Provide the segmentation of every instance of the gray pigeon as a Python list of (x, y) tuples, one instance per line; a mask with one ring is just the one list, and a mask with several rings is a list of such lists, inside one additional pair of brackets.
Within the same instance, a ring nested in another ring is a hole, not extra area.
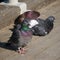
[[(24, 52), (24, 48), (27, 44), (30, 40), (31, 42), (32, 34), (32, 33), (28, 26), (29, 25), (25, 23), (25, 19), (22, 23), (23, 24), (20, 24), (16, 25), (16, 26), (13, 31), (12, 35), (8, 41), (9, 44), (17, 49), (18, 51), (19, 52), (23, 53)], [(23, 52), (21, 52), (21, 51), (22, 51)]]
[(48, 32), (49, 34), (52, 29), (53, 29), (55, 17), (53, 16), (49, 16), (48, 18), (44, 20), (39, 18), (36, 20), (39, 24), (37, 24), (31, 28), (33, 35), (42, 36), (44, 36), (48, 34)]

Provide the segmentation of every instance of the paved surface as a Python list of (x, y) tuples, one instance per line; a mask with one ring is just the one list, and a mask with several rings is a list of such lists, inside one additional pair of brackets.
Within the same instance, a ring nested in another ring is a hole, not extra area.
[(51, 4), (45, 8), (40, 9), (42, 10), (38, 9), (38, 10), (41, 14), (41, 18), (45, 18), (44, 19), (49, 16), (51, 15), (55, 16), (56, 19), (54, 24), (54, 28), (51, 32), (51, 33), (43, 37), (35, 36), (33, 36), (32, 40), (28, 45), (26, 48), (28, 49), (28, 50), (25, 55), (21, 56), (23, 55), (17, 53), (17, 52), (10, 50), (6, 49), (3, 47), (4, 43), (2, 42), (6, 42), (9, 38), (11, 34), (11, 31), (8, 29), (12, 28), (12, 25), (9, 26), (1, 30), (0, 31), (0, 42), (1, 40), (0, 45), (0, 60), (60, 60), (60, 1), (58, 0), (57, 1), (52, 4)]
[(27, 8), (30, 10), (33, 9), (31, 10), (36, 10), (38, 8), (42, 8), (42, 7), (47, 5), (57, 0), (33, 0), (35, 1), (29, 0), (17, 0), (20, 2), (25, 2), (27, 4)]

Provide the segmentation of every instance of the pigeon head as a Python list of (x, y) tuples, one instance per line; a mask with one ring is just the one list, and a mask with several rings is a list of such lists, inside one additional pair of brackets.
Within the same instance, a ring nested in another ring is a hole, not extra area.
[(55, 18), (54, 16), (50, 16), (46, 19), (49, 20), (52, 22), (54, 22)]

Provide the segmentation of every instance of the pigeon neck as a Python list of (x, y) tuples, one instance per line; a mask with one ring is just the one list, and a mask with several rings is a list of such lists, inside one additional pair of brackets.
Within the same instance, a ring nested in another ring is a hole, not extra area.
[(25, 24), (22, 25), (22, 30), (27, 31), (29, 30), (29, 27)]

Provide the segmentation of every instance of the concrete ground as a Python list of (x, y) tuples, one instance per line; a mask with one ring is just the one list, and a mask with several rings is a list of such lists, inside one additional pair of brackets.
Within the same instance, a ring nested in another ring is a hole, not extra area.
[(56, 19), (54, 23), (54, 27), (52, 31), (50, 32), (51, 33), (43, 37), (35, 36), (34, 35), (31, 41), (26, 48), (28, 49), (28, 50), (25, 55), (18, 54), (17, 52), (7, 49), (3, 46), (6, 41), (8, 40), (11, 35), (12, 32), (8, 29), (11, 29), (13, 25), (11, 25), (1, 30), (0, 31), (0, 60), (60, 60), (60, 0), (57, 0), (57, 1), (51, 4), (46, 7), (41, 9), (37, 9), (41, 14), (41, 18), (45, 19), (46, 18), (51, 15), (55, 16)]

